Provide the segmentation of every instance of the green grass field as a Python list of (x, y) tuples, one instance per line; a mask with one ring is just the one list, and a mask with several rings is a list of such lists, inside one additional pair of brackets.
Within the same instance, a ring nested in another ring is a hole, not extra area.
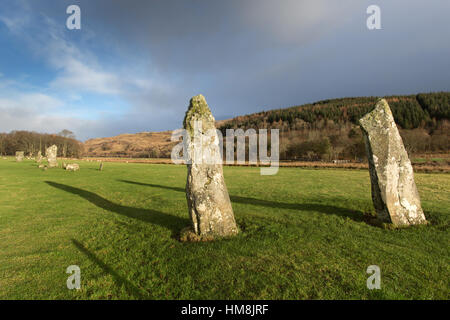
[[(258, 168), (225, 167), (224, 171), (235, 214), (241, 233), (236, 238), (207, 243), (182, 243), (177, 240), (178, 232), (189, 223), (184, 189), (187, 169), (183, 166), (115, 163), (105, 163), (103, 172), (97, 171), (98, 163), (80, 162), (81, 172), (66, 172), (62, 169), (40, 170), (32, 160), (17, 163), (11, 158), (0, 161), (0, 299), (450, 299), (449, 270), (450, 174), (415, 174), (425, 213), (431, 225), (393, 230), (372, 226), (365, 222), (364, 213), (373, 213), (368, 172), (337, 169), (320, 170), (283, 167), (276, 176), (260, 176)], [(67, 290), (66, 267), (77, 264), (81, 269), (81, 290)], [(368, 265), (378, 265), (381, 269), (381, 290), (368, 290), (366, 285)]]

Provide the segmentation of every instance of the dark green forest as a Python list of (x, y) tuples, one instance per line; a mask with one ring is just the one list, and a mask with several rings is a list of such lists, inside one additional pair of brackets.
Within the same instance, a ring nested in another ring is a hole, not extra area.
[[(310, 104), (266, 111), (244, 116), (240, 116), (225, 122), (219, 128), (225, 136), (226, 129), (280, 129), (280, 154), (283, 159), (293, 160), (297, 159), (312, 160), (350, 159), (359, 160), (365, 157), (364, 145), (362, 135), (358, 125), (358, 120), (375, 106), (379, 97), (356, 97), (325, 100)], [(416, 95), (396, 96), (386, 97), (398, 126), (407, 150), (411, 154), (448, 152), (450, 146), (449, 142), (450, 116), (450, 92), (438, 92), (436, 93), (421, 93)]]

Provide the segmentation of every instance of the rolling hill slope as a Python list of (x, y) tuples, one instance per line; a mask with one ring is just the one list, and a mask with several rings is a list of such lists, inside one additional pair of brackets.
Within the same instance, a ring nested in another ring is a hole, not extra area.
[[(280, 155), (283, 160), (299, 160), (359, 159), (364, 158), (365, 152), (361, 133), (358, 127), (358, 119), (373, 107), (377, 99), (376, 97), (357, 97), (326, 100), (304, 105), (255, 113), (236, 117), (232, 119), (217, 121), (216, 126), (225, 135), (227, 129), (280, 129)], [(441, 92), (412, 95), (387, 97), (405, 144), (410, 153), (447, 153), (450, 148), (450, 92)], [(91, 139), (85, 142), (85, 151), (87, 156), (102, 157), (140, 157), (161, 158), (170, 157), (171, 148), (177, 143), (170, 141), (171, 131), (163, 132), (145, 132), (134, 134), (123, 134), (115, 137)]]

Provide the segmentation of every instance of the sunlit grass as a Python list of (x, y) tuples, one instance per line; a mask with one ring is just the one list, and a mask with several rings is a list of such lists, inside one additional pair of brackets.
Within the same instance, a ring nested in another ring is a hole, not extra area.
[[(430, 225), (398, 230), (388, 230), (366, 224), (363, 214), (373, 212), (368, 171), (358, 170), (281, 168), (276, 176), (260, 176), (258, 168), (224, 167), (225, 177), (241, 233), (233, 239), (206, 243), (180, 243), (177, 239), (178, 232), (189, 224), (185, 194), (186, 168), (182, 166), (121, 163), (105, 163), (103, 172), (97, 171), (98, 163), (80, 162), (81, 172), (66, 172), (61, 169), (39, 170), (34, 162), (15, 163), (12, 158), (0, 162), (0, 299), (23, 299), (253, 299), (412, 299), (449, 299), (449, 255), (450, 174), (416, 174), (416, 181)], [(382, 290), (374, 291), (366, 289), (366, 267), (376, 264), (381, 268)], [(66, 287), (66, 267), (77, 264), (81, 269), (82, 289), (70, 291)]]

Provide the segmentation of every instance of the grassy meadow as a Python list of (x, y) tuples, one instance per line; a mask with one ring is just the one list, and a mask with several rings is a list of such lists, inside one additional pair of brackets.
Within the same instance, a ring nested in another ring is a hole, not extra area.
[[(449, 242), (450, 202), (450, 174), (415, 174), (425, 213), (430, 225), (393, 230), (385, 229), (368, 224), (364, 215), (373, 213), (368, 170), (281, 168), (276, 176), (261, 176), (257, 167), (225, 167), (224, 172), (236, 219), (241, 231), (237, 237), (208, 243), (182, 243), (177, 240), (178, 232), (189, 224), (185, 192), (186, 167), (182, 166), (153, 164), (105, 163), (103, 172), (97, 171), (99, 163), (79, 161), (81, 172), (67, 172), (61, 169), (40, 170), (32, 160), (18, 163), (12, 158), (0, 161), (0, 299), (450, 299), (450, 257)], [(66, 267), (77, 264), (81, 269), (81, 290), (67, 290)], [(378, 265), (381, 269), (381, 290), (368, 290), (366, 285), (368, 265)]]

